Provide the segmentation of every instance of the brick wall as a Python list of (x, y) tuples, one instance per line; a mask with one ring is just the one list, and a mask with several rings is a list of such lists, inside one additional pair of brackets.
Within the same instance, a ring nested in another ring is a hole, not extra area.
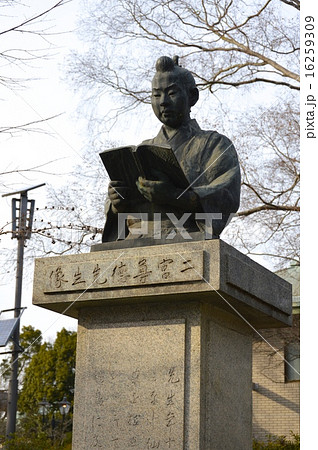
[(284, 356), (284, 348), (288, 342), (299, 341), (299, 316), (294, 316), (294, 323), (292, 328), (286, 329), (260, 330), (260, 332), (271, 345), (277, 350), (279, 350), (280, 356), (265, 342), (256, 336), (253, 347), (253, 383), (257, 384), (253, 393), (253, 437), (259, 440), (266, 442), (268, 435), (283, 436), (291, 437), (290, 432), (299, 433), (299, 381), (285, 382), (285, 364), (281, 356)]

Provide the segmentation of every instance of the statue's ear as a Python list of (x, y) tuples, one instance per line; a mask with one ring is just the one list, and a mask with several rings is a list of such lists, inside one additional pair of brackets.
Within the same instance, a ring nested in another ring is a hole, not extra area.
[(190, 106), (194, 106), (197, 102), (199, 98), (199, 92), (197, 88), (192, 88), (189, 93)]

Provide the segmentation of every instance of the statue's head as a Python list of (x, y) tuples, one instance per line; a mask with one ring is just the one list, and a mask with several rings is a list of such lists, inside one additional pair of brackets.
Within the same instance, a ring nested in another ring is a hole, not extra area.
[(152, 107), (156, 116), (163, 124), (172, 129), (176, 129), (189, 120), (191, 107), (197, 102), (199, 94), (195, 82), (194, 78), (190, 71), (179, 66), (177, 57), (171, 58), (166, 56), (162, 56), (157, 60), (156, 67), (156, 72), (152, 82)]

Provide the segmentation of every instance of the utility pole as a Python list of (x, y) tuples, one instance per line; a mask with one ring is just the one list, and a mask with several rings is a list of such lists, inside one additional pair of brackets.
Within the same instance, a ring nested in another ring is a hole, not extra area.
[[(25, 240), (31, 237), (35, 200), (28, 200), (28, 191), (38, 188), (45, 185), (44, 183), (18, 191), (1, 195), (3, 197), (20, 194), (20, 199), (12, 198), (12, 238), (16, 238), (18, 242), (17, 255), (15, 298), (14, 317), (16, 318), (20, 317), (22, 290), (23, 268), (23, 263)], [(7, 417), (6, 435), (9, 439), (16, 430), (16, 420), (18, 392), (18, 357), (21, 350), (19, 345), (20, 333), (20, 322), (15, 328), (12, 338), (13, 348), (11, 362), (11, 374), (8, 392)]]

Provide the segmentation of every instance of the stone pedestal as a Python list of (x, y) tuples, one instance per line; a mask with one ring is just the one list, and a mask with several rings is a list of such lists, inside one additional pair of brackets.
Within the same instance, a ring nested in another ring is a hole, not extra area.
[(247, 450), (252, 448), (252, 382), (251, 378), (252, 356), (252, 329), (274, 326), (285, 326), (291, 324), (291, 285), (219, 240), (94, 252), (89, 254), (40, 259), (36, 261), (33, 303), (75, 317), (79, 320), (75, 394), (73, 445), (74, 450), (103, 449)]

